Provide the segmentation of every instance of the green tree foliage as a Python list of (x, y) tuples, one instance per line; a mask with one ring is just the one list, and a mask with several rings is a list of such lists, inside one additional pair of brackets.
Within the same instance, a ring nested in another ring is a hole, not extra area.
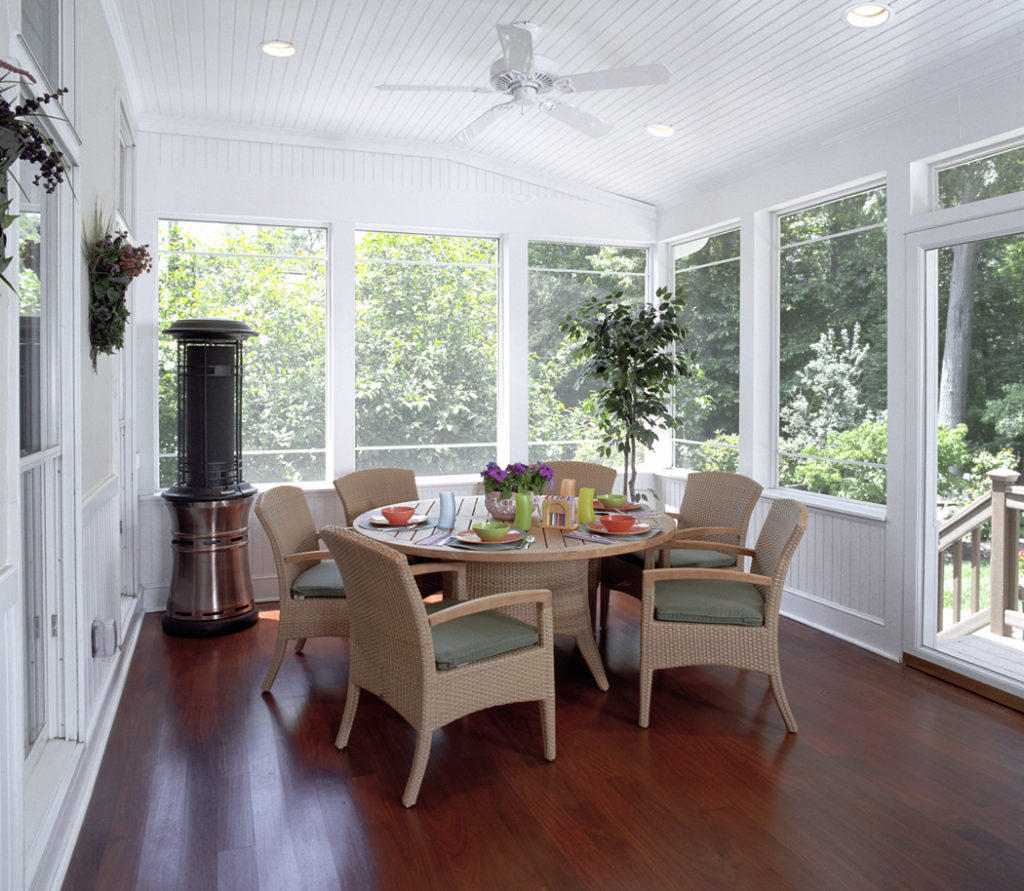
[(579, 381), (581, 362), (560, 325), (566, 314), (576, 315), (590, 297), (621, 291), (623, 302), (641, 304), (645, 298), (647, 250), (598, 245), (545, 242), (531, 242), (528, 249), (529, 281), (529, 399), (530, 461), (568, 460), (598, 461), (600, 457), (601, 434), (598, 426), (593, 380)]
[(357, 467), (405, 465), (421, 474), (476, 473), (495, 456), (497, 433), (497, 243), (496, 239), (369, 232), (358, 234), (356, 254), (356, 327), (355, 338)]
[[(738, 434), (739, 414), (739, 340), (740, 242), (738, 229), (675, 248), (682, 255), (675, 260), (675, 291), (688, 297), (679, 321), (688, 332), (688, 351), (692, 361), (692, 373), (685, 385), (677, 388), (676, 401), (678, 420), (676, 438), (698, 442), (706, 441), (720, 434)], [(687, 451), (680, 466), (693, 466)]]
[(586, 300), (576, 317), (568, 315), (559, 327), (573, 343), (581, 361), (580, 382), (590, 379), (599, 382), (595, 395), (598, 423), (604, 438), (599, 452), (604, 456), (622, 455), (624, 466), (624, 490), (635, 499), (638, 454), (641, 446), (650, 448), (656, 440), (658, 428), (671, 429), (676, 425), (676, 417), (670, 406), (670, 398), (676, 384), (690, 372), (684, 348), (686, 332), (677, 321), (685, 302), (684, 297), (659, 287), (654, 303), (631, 304), (624, 301), (622, 292)]
[[(326, 394), (326, 230), (247, 225), (165, 222), (161, 224), (159, 269), (161, 329), (177, 320), (192, 318), (227, 318), (245, 322), (259, 334), (245, 342), (242, 418), (243, 476), (249, 482), (325, 480)], [(165, 334), (160, 340), (159, 429), (162, 486), (174, 484), (177, 425), (176, 392), (177, 343)]]

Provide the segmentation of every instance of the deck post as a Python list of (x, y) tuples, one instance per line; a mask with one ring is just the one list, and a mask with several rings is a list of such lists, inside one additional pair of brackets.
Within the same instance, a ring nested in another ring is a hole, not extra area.
[(1012, 588), (1015, 579), (1018, 542), (1017, 523), (1009, 523), (1009, 512), (1006, 505), (1006, 488), (1014, 484), (1020, 474), (1004, 467), (987, 472), (992, 484), (991, 518), (992, 516), (990, 583), (990, 629), (993, 634), (1005, 636), (1009, 633), (1005, 620), (1005, 611), (1008, 607), (1015, 608), (1016, 591)]

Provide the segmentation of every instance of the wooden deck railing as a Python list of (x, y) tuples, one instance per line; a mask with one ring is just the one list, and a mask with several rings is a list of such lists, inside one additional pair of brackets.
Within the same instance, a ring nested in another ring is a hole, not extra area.
[[(1020, 536), (1020, 513), (1024, 508), (1024, 486), (1014, 485), (1019, 476), (1018, 472), (1003, 468), (989, 472), (992, 490), (943, 523), (939, 531), (939, 560), (937, 630), (940, 640), (970, 634), (987, 626), (992, 633), (1001, 636), (1009, 636), (1012, 628), (1024, 628), (1024, 617), (1018, 597)], [(989, 606), (980, 605), (982, 526), (991, 522), (989, 584), (990, 593)], [(948, 560), (953, 569), (951, 624), (945, 627), (945, 589), (944, 568)], [(969, 538), (970, 590), (965, 614), (963, 583), (964, 542)]]

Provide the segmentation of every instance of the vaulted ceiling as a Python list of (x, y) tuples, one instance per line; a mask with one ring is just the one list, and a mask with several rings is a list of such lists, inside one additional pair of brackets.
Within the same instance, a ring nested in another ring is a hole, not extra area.
[[(909, 108), (965, 85), (1024, 72), (1024, 3), (1019, 0), (889, 0), (894, 16), (880, 29), (854, 29), (842, 22), (845, 0), (519, 0), (106, 0), (139, 117), (145, 125), (230, 128), (232, 132), (328, 139), (339, 144), (474, 159), (546, 178), (553, 177), (658, 205), (677, 199), (694, 180), (727, 176), (785, 152), (792, 144), (820, 143), (881, 120), (896, 120)], [(385, 83), (488, 87), (490, 67), (502, 54), (495, 25), (534, 22), (533, 50), (554, 61), (558, 75), (660, 63), (670, 71), (670, 83), (575, 93), (564, 101), (612, 125), (611, 133), (594, 139), (534, 107), (512, 110), (463, 145), (452, 145), (452, 137), (505, 97), (493, 92), (386, 92), (376, 88)], [(292, 42), (298, 50), (291, 58), (271, 58), (260, 51), (261, 42), (276, 38)], [(645, 131), (650, 123), (672, 124), (675, 135), (655, 139)], [(1008, 128), (1024, 124), (1020, 109), (1008, 109)]]

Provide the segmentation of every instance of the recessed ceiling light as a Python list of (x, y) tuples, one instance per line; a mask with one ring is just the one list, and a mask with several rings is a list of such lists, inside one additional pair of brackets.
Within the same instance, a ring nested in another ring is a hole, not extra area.
[(663, 138), (672, 136), (674, 133), (674, 127), (668, 124), (652, 124), (647, 127), (647, 131), (650, 135)]
[(276, 57), (288, 57), (292, 55), (296, 52), (294, 45), (287, 41), (281, 40), (271, 40), (265, 42), (261, 45), (261, 49), (265, 54)]
[(847, 9), (843, 16), (843, 20), (852, 27), (863, 28), (877, 27), (886, 23), (893, 14), (891, 7), (885, 4), (858, 4)]

